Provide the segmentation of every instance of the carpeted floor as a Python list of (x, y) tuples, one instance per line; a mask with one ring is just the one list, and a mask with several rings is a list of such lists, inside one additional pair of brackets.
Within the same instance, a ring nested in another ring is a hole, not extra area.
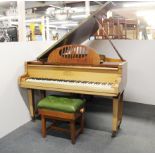
[[(0, 140), (0, 152), (52, 152), (50, 153), (57, 152), (80, 152), (78, 153), (85, 152), (130, 152), (155, 152), (155, 107), (153, 106), (144, 105), (131, 103), (127, 103), (124, 112), (123, 122), (122, 123), (121, 128), (116, 138), (111, 138), (111, 134), (108, 130), (108, 126), (104, 131), (104, 126), (106, 126), (106, 122), (111, 119), (111, 113), (102, 113), (99, 111), (93, 112), (90, 107), (86, 115), (87, 127), (92, 127), (91, 129), (85, 128), (84, 133), (79, 136), (75, 145), (72, 145), (70, 141), (69, 136), (63, 133), (55, 132), (50, 132), (45, 139), (42, 138), (40, 132), (41, 124), (39, 119), (35, 122), (30, 122), (19, 128), (11, 133)], [(100, 125), (92, 126), (97, 118)], [(99, 129), (95, 131), (93, 128)]]

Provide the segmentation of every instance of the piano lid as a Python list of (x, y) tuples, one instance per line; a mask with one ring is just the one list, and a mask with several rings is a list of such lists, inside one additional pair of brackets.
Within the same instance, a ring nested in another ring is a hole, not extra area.
[(107, 14), (105, 13), (112, 7), (112, 3), (110, 2), (106, 2), (104, 5), (93, 14), (90, 16), (78, 26), (56, 42), (55, 44), (50, 47), (43, 53), (39, 56), (38, 56), (37, 60), (47, 60), (48, 56), (51, 52), (52, 51), (57, 48), (64, 45), (75, 44), (80, 44), (90, 37), (92, 35), (98, 30), (99, 26), (97, 21), (95, 17), (97, 16), (99, 17)]

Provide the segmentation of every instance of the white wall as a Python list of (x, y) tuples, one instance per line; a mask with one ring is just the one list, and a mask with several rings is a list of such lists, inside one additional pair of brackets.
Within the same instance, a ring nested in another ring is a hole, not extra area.
[(31, 42), (27, 43), (1, 43), (0, 46), (0, 99), (0, 138), (17, 128), (30, 120), (29, 112), (27, 108), (27, 106), (25, 102), (27, 102), (27, 92), (23, 91), (18, 88), (18, 80), (17, 82), (18, 77), (24, 73), (24, 62), (29, 60), (33, 60), (41, 53), (48, 48), (51, 44), (51, 42)]
[[(154, 91), (155, 85), (155, 41), (143, 40), (140, 41), (136, 40), (114, 40), (113, 42), (116, 47), (123, 57), (125, 59), (128, 61), (128, 68), (127, 85), (125, 93), (125, 100), (127, 101), (140, 102), (138, 103), (150, 104), (155, 105), (155, 89)], [(117, 57), (112, 47), (108, 41), (104, 41), (100, 40), (101, 41), (89, 41), (85, 42), (85, 44), (95, 49), (99, 53), (105, 54), (108, 56)]]
[[(0, 138), (4, 136), (30, 120), (29, 112), (26, 105), (27, 101), (27, 91), (19, 89), (17, 81), (18, 77), (23, 74), (24, 70), (24, 62), (30, 60), (34, 60), (41, 53), (49, 47), (53, 43), (49, 42), (31, 42), (27, 43), (0, 43), (0, 50), (0, 83), (1, 87), (0, 88)], [(115, 40), (114, 42), (116, 46), (122, 55), (128, 62), (128, 81), (125, 96), (125, 100), (130, 101), (138, 102), (148, 104), (155, 104), (155, 96), (154, 92), (155, 84), (155, 42), (153, 41), (119, 41)], [(96, 49), (100, 53), (105, 53), (113, 56), (113, 49), (107, 41), (88, 41), (86, 44)]]

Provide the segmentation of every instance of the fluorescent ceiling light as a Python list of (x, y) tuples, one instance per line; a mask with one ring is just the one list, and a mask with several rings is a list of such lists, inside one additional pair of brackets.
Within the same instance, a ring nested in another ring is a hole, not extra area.
[(78, 7), (74, 8), (70, 8), (77, 13), (85, 12), (85, 8), (83, 7)]
[(70, 18), (74, 19), (87, 18), (89, 16), (87, 15), (75, 15)]
[(62, 25), (66, 27), (71, 26), (77, 26), (79, 24), (77, 23), (70, 23)]
[(18, 19), (18, 16), (0, 16), (0, 20), (5, 20), (14, 19)]
[(146, 16), (151, 16), (149, 17), (155, 16), (155, 11), (153, 10), (147, 10), (145, 11), (137, 11), (136, 13), (137, 17), (141, 17), (141, 16), (145, 17)]
[(51, 22), (49, 23), (54, 25), (61, 24), (68, 24), (72, 23), (73, 24), (77, 24), (77, 22), (67, 21), (53, 21), (55, 22)]
[(68, 29), (68, 28), (64, 26), (58, 27), (54, 25), (50, 25), (49, 27), (51, 28), (60, 29)]
[(146, 6), (144, 7), (149, 6), (155, 5), (155, 2), (138, 2), (134, 3), (136, 2), (130, 2), (132, 3), (127, 3), (123, 4), (123, 7), (139, 7)]
[(57, 28), (57, 26), (53, 25), (49, 25), (49, 27), (53, 28)]
[[(65, 23), (67, 24), (62, 24), (64, 28), (65, 27), (69, 27), (76, 26), (79, 24), (77, 23)], [(56, 25), (52, 23), (50, 23), (50, 27), (51, 26), (57, 27), (59, 25)], [(61, 24), (59, 24), (60, 27)], [(62, 26), (61, 26), (61, 27), (62, 27)]]
[(54, 8), (61, 9), (63, 9), (61, 7), (53, 5), (48, 5)]
[(42, 19), (29, 19), (25, 21), (28, 23), (32, 23), (37, 22), (41, 23), (42, 21)]
[(63, 26), (61, 27), (56, 27), (59, 29), (67, 29), (68, 27)]
[(61, 21), (62, 20), (67, 20), (68, 19), (68, 15), (66, 14), (56, 14), (55, 16), (57, 20)]

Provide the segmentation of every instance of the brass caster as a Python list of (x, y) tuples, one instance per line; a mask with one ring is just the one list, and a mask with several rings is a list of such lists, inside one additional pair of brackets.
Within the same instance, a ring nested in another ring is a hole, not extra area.
[(115, 131), (113, 131), (112, 134), (111, 138), (112, 136), (112, 138), (116, 137), (117, 132)]
[(120, 129), (120, 123), (118, 126), (118, 129)]

